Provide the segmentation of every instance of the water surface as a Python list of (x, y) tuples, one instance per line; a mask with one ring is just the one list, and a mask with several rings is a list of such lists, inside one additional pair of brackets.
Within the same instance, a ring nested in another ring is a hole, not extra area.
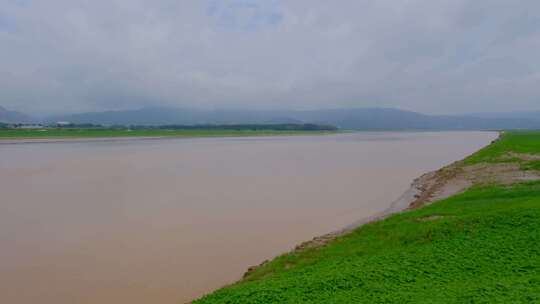
[(0, 303), (21, 304), (55, 304), (182, 303), (240, 278), (248, 267), (291, 249), (300, 242), (337, 229), (384, 210), (420, 175), (466, 156), (493, 140), (497, 134), (484, 132), (438, 132), (434, 133), (358, 133), (327, 136), (137, 140), (19, 144), (0, 144)]

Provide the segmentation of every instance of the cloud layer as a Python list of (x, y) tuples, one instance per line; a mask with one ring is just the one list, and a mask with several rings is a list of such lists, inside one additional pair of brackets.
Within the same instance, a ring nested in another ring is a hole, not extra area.
[(134, 108), (148, 106), (279, 108), (392, 107), (436, 113), (527, 110), (540, 108), (540, 0), (345, 0), (334, 2), (319, 0), (151, 0), (47, 0), (0, 0), (0, 104), (8, 108), (35, 113), (69, 112)]

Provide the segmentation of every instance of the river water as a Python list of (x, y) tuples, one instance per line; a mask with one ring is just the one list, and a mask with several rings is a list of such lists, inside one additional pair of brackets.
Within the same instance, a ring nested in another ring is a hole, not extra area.
[(414, 178), (469, 155), (496, 138), (497, 134), (488, 132), (367, 132), (322, 136), (136, 140), (48, 143), (0, 144), (0, 303), (21, 304), (113, 304), (182, 303), (239, 279), (247, 268), (293, 248), (301, 242), (337, 229), (384, 210), (407, 189)]

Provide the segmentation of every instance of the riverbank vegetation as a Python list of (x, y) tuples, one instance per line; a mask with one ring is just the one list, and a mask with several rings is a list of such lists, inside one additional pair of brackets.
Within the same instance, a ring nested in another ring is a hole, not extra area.
[(149, 126), (132, 126), (126, 127), (122, 126), (110, 127), (106, 127), (90, 125), (68, 125), (60, 127), (34, 127), (30, 128), (18, 127), (6, 128), (0, 129), (0, 139), (35, 138), (87, 138), (130, 137), (218, 137), (251, 136), (288, 135), (319, 134), (338, 132), (337, 128), (333, 126), (312, 124), (271, 124), (267, 125), (211, 125), (189, 126), (178, 125), (158, 126), (153, 127)]
[[(540, 303), (540, 181), (532, 180), (501, 184), (495, 179), (475, 180), (474, 185), (465, 192), (421, 208), (401, 213), (380, 221), (365, 225), (320, 247), (309, 247), (283, 255), (249, 272), (243, 280), (194, 302), (198, 304), (221, 303)], [(503, 133), (499, 140), (460, 163), (464, 171), (471, 167), (488, 172), (491, 165), (514, 167), (517, 163), (520, 169), (528, 173), (522, 176), (538, 176), (540, 165), (540, 131)]]

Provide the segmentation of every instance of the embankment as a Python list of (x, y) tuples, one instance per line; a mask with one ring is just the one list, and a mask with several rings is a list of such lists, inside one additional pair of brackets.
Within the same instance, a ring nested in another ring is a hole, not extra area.
[[(522, 302), (540, 301), (540, 285), (537, 280), (540, 269), (540, 236), (538, 232), (540, 227), (540, 132), (515, 132), (502, 134), (498, 140), (469, 158), (423, 176), (414, 181), (410, 189), (383, 214), (351, 226), (341, 231), (326, 235), (300, 245), (293, 251), (249, 270), (242, 281), (214, 293), (194, 303), (369, 303), (381, 301), (392, 303), (411, 302)], [(389, 215), (404, 210), (408, 212)]]

